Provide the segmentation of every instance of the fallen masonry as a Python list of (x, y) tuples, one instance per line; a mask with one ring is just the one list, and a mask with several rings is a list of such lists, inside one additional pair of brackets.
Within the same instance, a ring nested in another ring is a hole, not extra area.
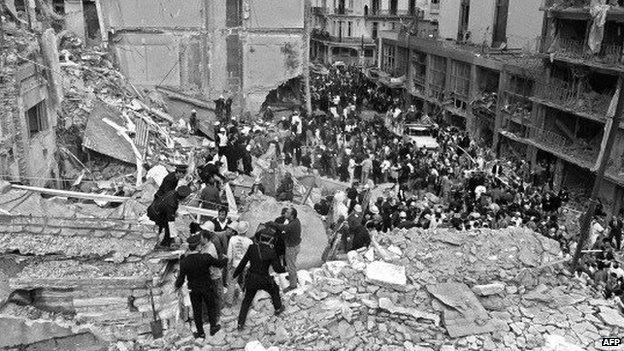
[[(249, 315), (247, 329), (240, 333), (235, 330), (238, 305), (225, 308), (222, 315), (223, 331), (203, 342), (190, 339), (190, 329), (181, 325), (167, 331), (164, 340), (153, 340), (147, 335), (132, 342), (148, 349), (162, 349), (259, 350), (273, 346), (283, 350), (524, 350), (599, 350), (601, 337), (615, 337), (622, 333), (622, 316), (610, 302), (598, 297), (594, 291), (572, 280), (557, 264), (540, 271), (531, 267), (554, 262), (562, 258), (557, 243), (525, 229), (505, 229), (458, 232), (443, 229), (431, 231), (411, 230), (378, 235), (379, 248), (389, 251), (394, 244), (402, 254), (393, 254), (390, 262), (379, 261), (382, 255), (374, 249), (348, 253), (349, 261), (332, 261), (306, 271), (301, 287), (285, 296), (286, 312), (278, 318), (272, 315), (272, 307), (267, 295), (258, 296)], [(384, 280), (367, 279), (368, 267), (390, 267), (397, 272), (405, 271), (405, 284), (389, 284)], [(476, 285), (504, 284), (503, 290), (497, 285), (496, 294), (481, 296), (472, 292)]]
[[(10, 301), (2, 309), (3, 320), (12, 327), (45, 323), (61, 337), (81, 338), (95, 345), (109, 344), (111, 350), (177, 350), (181, 349), (232, 350), (325, 350), (523, 350), (600, 349), (599, 340), (603, 337), (616, 337), (624, 331), (624, 318), (614, 303), (602, 299), (596, 292), (577, 282), (557, 263), (563, 259), (558, 243), (526, 229), (480, 230), (461, 232), (446, 229), (430, 230), (410, 229), (375, 235), (371, 248), (348, 252), (345, 261), (330, 261), (320, 265), (319, 258), (327, 239), (323, 223), (311, 209), (297, 204), (304, 227), (305, 245), (318, 246), (319, 250), (301, 258), (300, 287), (283, 297), (287, 310), (279, 318), (274, 316), (268, 295), (259, 293), (249, 315), (247, 329), (242, 332), (235, 331), (240, 301), (226, 306), (222, 314), (223, 331), (205, 340), (194, 340), (172, 285), (180, 252), (153, 252), (155, 228), (140, 222), (145, 200), (154, 191), (147, 183), (144, 192), (116, 208), (102, 208), (58, 198), (44, 199), (30, 192), (13, 190), (2, 195), (3, 210), (8, 213), (0, 218), (0, 248), (2, 260), (14, 260), (15, 270), (6, 281), (9, 291), (2, 291), (2, 300)], [(269, 197), (255, 196), (240, 208), (241, 216), (256, 224), (273, 219), (285, 205)], [(149, 335), (152, 312), (150, 295), (154, 295), (156, 315), (165, 321), (165, 337), (155, 340)], [(42, 336), (38, 339), (18, 339), (31, 345), (50, 342)], [(277, 279), (283, 289), (287, 283), (283, 274)]]

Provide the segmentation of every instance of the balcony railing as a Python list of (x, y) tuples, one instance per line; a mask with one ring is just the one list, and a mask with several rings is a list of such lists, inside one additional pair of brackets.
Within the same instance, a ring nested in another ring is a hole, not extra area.
[(549, 103), (555, 104), (572, 113), (582, 113), (590, 115), (596, 119), (602, 120), (606, 114), (612, 99), (612, 94), (606, 93), (601, 94), (596, 92), (591, 91), (579, 92), (572, 84), (565, 82), (560, 81), (548, 84), (542, 83), (535, 83), (535, 97)]
[(559, 58), (565, 58), (569, 59), (587, 61), (591, 63), (622, 66), (622, 54), (623, 46), (618, 44), (606, 43), (602, 44), (600, 52), (596, 53), (592, 53), (587, 45), (583, 41), (565, 38), (539, 37), (538, 48), (541, 52), (554, 55)]
[(381, 10), (372, 10), (366, 15), (370, 17), (391, 16), (417, 16), (419, 12), (415, 12), (411, 14), (410, 14), (409, 10), (399, 10), (393, 11), (388, 9), (384, 10), (379, 9)]

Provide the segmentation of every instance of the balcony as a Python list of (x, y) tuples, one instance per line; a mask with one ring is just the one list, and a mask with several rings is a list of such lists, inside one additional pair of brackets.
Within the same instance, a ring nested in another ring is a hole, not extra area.
[(533, 145), (562, 159), (582, 167), (589, 169), (594, 166), (598, 156), (599, 150), (590, 146), (586, 143), (574, 143), (566, 137), (555, 132), (542, 129), (532, 126), (525, 126), (524, 132), (514, 131), (509, 128), (502, 131), (502, 134), (514, 140)]
[(612, 99), (612, 94), (606, 93), (601, 94), (593, 91), (578, 91), (575, 86), (570, 83), (562, 81), (550, 84), (540, 83), (535, 83), (535, 96), (532, 100), (550, 107), (558, 109), (566, 112), (572, 114), (604, 123), (606, 114)]
[(576, 64), (586, 64), (595, 66), (599, 68), (623, 70), (624, 66), (621, 61), (622, 57), (622, 45), (610, 43), (603, 43), (599, 53), (592, 53), (587, 45), (581, 40), (562, 38), (540, 37), (538, 47), (543, 54), (553, 55), (557, 59), (570, 62)]
[(391, 18), (404, 17), (416, 17), (419, 15), (418, 12), (410, 13), (409, 10), (371, 10), (366, 16), (365, 14), (366, 17), (375, 18), (380, 18), (387, 17)]

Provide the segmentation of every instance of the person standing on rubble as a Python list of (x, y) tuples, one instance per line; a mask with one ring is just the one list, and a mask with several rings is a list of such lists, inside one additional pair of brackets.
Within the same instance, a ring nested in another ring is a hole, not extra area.
[(217, 322), (215, 310), (215, 287), (211, 279), (210, 271), (211, 267), (224, 267), (227, 263), (227, 258), (217, 259), (206, 253), (200, 253), (202, 246), (202, 239), (200, 235), (192, 235), (187, 240), (189, 247), (190, 253), (181, 259), (180, 264), (180, 271), (175, 283), (175, 290), (180, 289), (186, 279), (188, 288), (190, 292), (190, 296), (193, 312), (193, 316), (197, 330), (194, 334), (194, 338), (205, 338), (202, 315), (204, 305), (207, 307), (208, 317), (210, 325), (210, 336), (215, 334), (222, 328)]
[(158, 233), (159, 237), (164, 228), (164, 237), (160, 244), (162, 247), (169, 247), (173, 242), (170, 231), (169, 223), (175, 221), (176, 215), (180, 201), (184, 199), (190, 195), (191, 191), (188, 186), (182, 186), (178, 188), (170, 191), (163, 196), (155, 199), (154, 200), (147, 210), (147, 214), (150, 220), (154, 221), (159, 228)]
[(197, 111), (193, 109), (191, 112), (189, 119), (190, 133), (192, 135), (196, 135), (198, 132), (198, 124)]
[(222, 121), (224, 117), (225, 113), (225, 105), (226, 101), (222, 94), (220, 95), (218, 99), (214, 100), (215, 104), (215, 115), (216, 113), (217, 120)]
[(285, 259), (287, 267), (288, 277), (290, 285), (283, 291), (286, 293), (297, 288), (298, 281), (297, 274), (297, 267), (296, 263), (298, 254), (299, 254), (301, 241), (301, 225), (300, 221), (297, 217), (297, 210), (291, 206), (286, 212), (284, 217), (289, 222), (286, 224), (281, 224), (273, 222), (272, 223), (282, 234), (286, 246), (285, 251)]
[(243, 274), (245, 267), (250, 264), (245, 277), (245, 294), (238, 317), (238, 330), (243, 331), (249, 309), (258, 290), (264, 290), (270, 294), (274, 310), (274, 315), (279, 316), (285, 309), (281, 300), (279, 288), (272, 276), (268, 273), (271, 265), (276, 273), (283, 273), (284, 269), (279, 262), (275, 253), (269, 242), (272, 236), (265, 233), (271, 229), (269, 228), (258, 229), (255, 235), (253, 242), (247, 249), (245, 254), (235, 270), (233, 276), (236, 279)]
[(164, 178), (157, 192), (155, 193), (154, 198), (157, 199), (169, 192), (176, 189), (178, 185), (180, 179), (184, 177), (187, 171), (188, 167), (187, 165), (175, 165), (175, 171), (170, 173), (166, 176)]
[(294, 182), (290, 173), (291, 172), (285, 172), (284, 178), (282, 180), (276, 191), (276, 197), (277, 201), (292, 201), (294, 196), (293, 193), (294, 186)]

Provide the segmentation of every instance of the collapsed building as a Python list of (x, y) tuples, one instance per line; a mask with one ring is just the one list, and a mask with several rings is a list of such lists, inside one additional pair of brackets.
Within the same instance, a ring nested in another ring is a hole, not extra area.
[(233, 110), (235, 115), (242, 115), (248, 111), (256, 114), (268, 92), (290, 79), (302, 74), (302, 67), (306, 67), (307, 47), (304, 30), (305, 9), (303, 0), (283, 2), (275, 0), (258, 2), (254, 1), (230, 0), (223, 2), (216, 2), (205, 0), (181, 1), (153, 1), (134, 0), (130, 1), (98, 1), (98, 15), (103, 41), (108, 43), (123, 74), (137, 86), (161, 86), (173, 89), (179, 93), (211, 101), (221, 96), (234, 98)]

